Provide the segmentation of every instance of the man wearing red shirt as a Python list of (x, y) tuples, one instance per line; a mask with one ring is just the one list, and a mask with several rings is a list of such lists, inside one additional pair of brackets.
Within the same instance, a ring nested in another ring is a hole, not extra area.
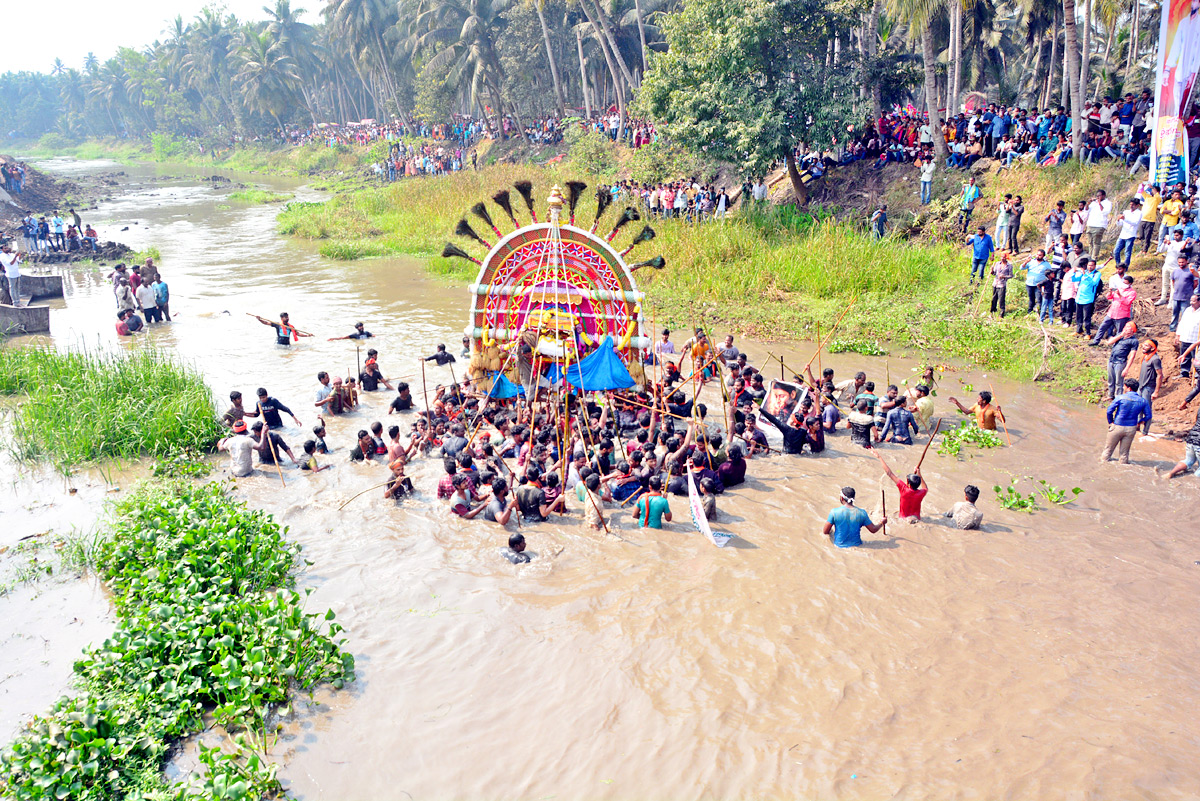
[(880, 462), (887, 476), (897, 487), (900, 494), (900, 502), (899, 517), (915, 523), (920, 519), (922, 501), (928, 492), (928, 487), (925, 483), (918, 467), (915, 473), (908, 476), (906, 480), (899, 479), (886, 463), (876, 448), (871, 450)]

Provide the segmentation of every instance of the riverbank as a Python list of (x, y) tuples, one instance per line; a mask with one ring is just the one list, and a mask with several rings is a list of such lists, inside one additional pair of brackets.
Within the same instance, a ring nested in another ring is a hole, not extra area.
[[(832, 342), (833, 349), (873, 354), (910, 352), (932, 360), (953, 357), (987, 370), (1001, 370), (1017, 379), (1042, 381), (1057, 391), (1094, 399), (1100, 390), (1102, 374), (1094, 355), (1061, 335), (1045, 334), (1032, 318), (1017, 314), (1003, 321), (988, 315), (990, 293), (968, 289), (966, 256), (946, 243), (923, 244), (895, 237), (876, 242), (850, 222), (834, 222), (787, 207), (772, 207), (752, 214), (739, 209), (727, 219), (694, 226), (678, 220), (652, 220), (657, 237), (633, 252), (639, 260), (661, 253), (668, 263), (664, 270), (638, 272), (654, 321), (676, 328), (702, 323), (724, 325), (741, 334), (763, 338), (815, 338), (818, 324), (827, 328), (852, 301), (855, 305)], [(479, 171), (344, 190), (325, 203), (290, 203), (278, 217), (281, 233), (317, 241), (323, 255), (344, 260), (406, 253), (428, 258), (430, 271), (457, 283), (468, 283), (477, 272), (473, 264), (436, 255), (473, 204), (524, 178), (534, 180), (536, 198), (547, 194), (551, 185), (577, 177), (568, 170), (499, 165)], [(592, 225), (596, 205), (590, 189), (579, 205), (577, 221), (584, 228)], [(455, 242), (479, 257), (483, 247), (460, 239)], [(493, 218), (511, 228), (500, 209), (489, 203)], [(611, 209), (601, 227), (606, 230), (618, 216)], [(618, 244), (632, 237), (637, 225), (617, 237)]]

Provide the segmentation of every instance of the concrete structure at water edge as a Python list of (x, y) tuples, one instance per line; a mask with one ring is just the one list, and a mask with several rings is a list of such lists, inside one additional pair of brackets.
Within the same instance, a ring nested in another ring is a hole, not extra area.
[[(64, 281), (62, 275), (22, 275), (20, 282), (20, 289), (22, 306), (18, 307), (0, 303), (0, 335), (48, 333), (50, 329), (50, 309), (46, 306), (30, 306), (31, 301), (52, 298), (60, 298), (64, 296)], [(7, 290), (3, 293), (7, 298)]]

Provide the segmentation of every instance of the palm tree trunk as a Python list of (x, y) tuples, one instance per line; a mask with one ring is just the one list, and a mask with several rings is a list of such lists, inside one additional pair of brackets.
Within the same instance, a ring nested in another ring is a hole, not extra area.
[(1051, 104), (1052, 94), (1054, 83), (1055, 72), (1058, 67), (1058, 49), (1059, 27), (1058, 13), (1056, 12), (1053, 19), (1053, 26), (1051, 40), (1051, 46), (1050, 61), (1044, 94), (1044, 98), (1039, 106), (1044, 109)]
[(929, 124), (931, 128), (935, 152), (935, 161), (944, 164), (946, 157), (946, 145), (939, 120), (937, 100), (936, 55), (934, 49), (931, 27), (927, 24), (922, 34), (922, 51), (924, 71), (924, 85)]
[(963, 21), (963, 9), (961, 0), (951, 0), (952, 50), (952, 79), (949, 83), (947, 103), (948, 113), (957, 113), (962, 92), (962, 51), (963, 37), (962, 33)]
[(635, 0), (635, 9), (638, 28), (641, 51), (642, 63), (642, 72), (643, 76), (649, 70), (648, 63), (648, 56), (645, 32), (644, 19), (641, 6), (641, 0)]
[(536, 0), (533, 4), (540, 22), (546, 52), (560, 115), (565, 116), (566, 105), (557, 65), (551, 43), (548, 27), (543, 13), (542, 2)]
[(588, 9), (587, 0), (582, 0), (580, 6), (588, 20), (596, 36), (612, 79), (621, 121), (621, 128), (624, 128), (625, 116), (625, 104), (623, 88), (621, 78), (609, 49), (607, 39)]
[(1085, 89), (1090, 80), (1090, 59), (1091, 61), (1093, 0), (1085, 0), (1084, 28), (1081, 55), (1080, 83), (1081, 91)]
[(589, 93), (587, 73), (584, 57), (581, 32), (576, 29), (577, 51), (581, 77), (581, 88), (585, 111), (585, 116), (590, 119), (592, 115), (592, 107)]
[(1075, 0), (1063, 0), (1066, 69), (1069, 85), (1072, 127), (1072, 154), (1077, 160), (1080, 156), (1080, 146), (1082, 138), (1082, 91), (1080, 81), (1081, 75), (1078, 46)]
[(1102, 60), (1102, 66), (1100, 72), (1097, 76), (1097, 84), (1095, 92), (1097, 96), (1101, 93), (1103, 81), (1103, 74), (1109, 71), (1109, 60), (1113, 43), (1115, 39), (1116, 23), (1115, 15), (1108, 28), (1104, 53)]
[(1130, 78), (1134, 67), (1137, 61), (1138, 42), (1140, 22), (1140, 4), (1139, 0), (1133, 0), (1132, 18), (1131, 31), (1130, 35), (1125, 68), (1124, 85), (1127, 86), (1131, 83)]
[[(637, 85), (620, 51), (615, 34), (612, 31), (612, 25), (599, 0), (592, 0), (599, 20), (601, 24), (601, 31), (613, 53), (616, 62), (629, 88), (633, 88)], [(587, 0), (582, 0), (581, 6), (586, 4)]]
[(878, 120), (881, 116), (881, 88), (879, 79), (870, 79), (875, 73), (875, 63), (878, 47), (878, 31), (879, 21), (882, 10), (882, 0), (874, 0), (870, 9), (867, 13), (862, 39), (865, 64), (863, 85), (864, 95), (870, 98), (872, 120)]

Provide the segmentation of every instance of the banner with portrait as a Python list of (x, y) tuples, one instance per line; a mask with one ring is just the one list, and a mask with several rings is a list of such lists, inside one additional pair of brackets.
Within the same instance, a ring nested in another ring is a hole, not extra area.
[[(776, 380), (772, 380), (762, 403), (762, 408), (784, 423), (788, 423), (793, 413), (798, 410), (808, 390), (802, 385), (795, 383)], [(770, 421), (763, 418), (763, 422), (769, 425)]]
[(1179, 181), (1186, 181), (1188, 172), (1188, 140), (1184, 122), (1188, 113), (1197, 70), (1200, 65), (1200, 0), (1167, 0), (1163, 5), (1160, 26), (1153, 128), (1150, 145), (1151, 177), (1154, 183), (1164, 187)]

